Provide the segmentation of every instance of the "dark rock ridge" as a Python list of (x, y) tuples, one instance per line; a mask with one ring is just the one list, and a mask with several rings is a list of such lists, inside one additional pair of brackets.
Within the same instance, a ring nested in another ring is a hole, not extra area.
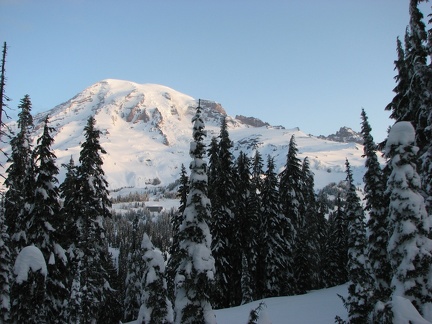
[(257, 127), (270, 126), (270, 124), (259, 119), (254, 117), (248, 117), (241, 115), (236, 115), (236, 117), (235, 118), (245, 124), (253, 127)]
[(348, 127), (342, 127), (335, 133), (337, 134), (331, 134), (327, 136), (321, 135), (317, 138), (334, 141), (335, 142), (348, 143), (352, 142), (357, 143), (362, 145), (363, 143), (363, 138), (361, 134), (361, 133), (355, 131)]

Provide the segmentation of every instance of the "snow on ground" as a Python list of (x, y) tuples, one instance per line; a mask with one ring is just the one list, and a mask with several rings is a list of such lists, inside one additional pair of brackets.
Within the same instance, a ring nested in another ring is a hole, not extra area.
[[(255, 309), (263, 300), (265, 304), (261, 313), (261, 317), (258, 323), (263, 324), (327, 324), (334, 323), (337, 314), (342, 318), (346, 317), (347, 313), (338, 294), (347, 297), (347, 284), (339, 286), (310, 292), (307, 294), (295, 296), (269, 298), (262, 300), (255, 301), (251, 303), (227, 309), (215, 310), (217, 324), (246, 324), (251, 310)], [(128, 324), (134, 324), (134, 321)]]
[(347, 297), (347, 285), (343, 285), (335, 287), (310, 292), (307, 294), (294, 296), (271, 298), (257, 301), (244, 305), (227, 309), (217, 310), (215, 311), (218, 324), (236, 324), (247, 323), (248, 317), (251, 310), (255, 309), (263, 300), (266, 306), (263, 309), (264, 315), (270, 321), (262, 323), (281, 324), (291, 323), (296, 324), (313, 324), (334, 323), (335, 317), (338, 315), (343, 318), (348, 315), (341, 301), (337, 294)]

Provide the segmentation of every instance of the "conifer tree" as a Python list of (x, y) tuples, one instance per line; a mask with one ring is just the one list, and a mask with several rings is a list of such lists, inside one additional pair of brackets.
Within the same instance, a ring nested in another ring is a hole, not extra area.
[(279, 193), (282, 206), (282, 210), (284, 214), (291, 222), (293, 229), (286, 229), (286, 235), (292, 240), (294, 249), (293, 254), (292, 267), (293, 273), (287, 273), (288, 290), (285, 294), (293, 294), (297, 293), (296, 282), (299, 276), (301, 270), (296, 263), (296, 257), (299, 256), (296, 249), (298, 247), (299, 231), (305, 224), (304, 215), (301, 214), (301, 208), (304, 204), (304, 200), (302, 192), (302, 179), (301, 162), (297, 155), (298, 151), (294, 135), (293, 135), (290, 140), (285, 168), (280, 174)]
[(281, 209), (280, 199), (278, 188), (278, 180), (275, 168), (274, 159), (268, 155), (267, 164), (267, 168), (264, 177), (261, 195), (262, 203), (261, 212), (262, 222), (261, 233), (260, 235), (263, 239), (264, 244), (262, 254), (265, 258), (259, 261), (263, 263), (264, 273), (260, 280), (264, 282), (265, 287), (265, 291), (259, 292), (262, 297), (270, 297), (281, 296), (291, 289), (287, 285), (287, 273), (292, 273), (292, 242), (290, 238), (292, 227), (290, 219), (284, 216)]
[[(253, 203), (254, 207), (258, 212), (255, 227), (259, 234), (255, 238), (257, 246), (256, 249), (256, 270), (252, 280), (255, 286), (255, 299), (262, 299), (266, 291), (265, 274), (265, 261), (267, 256), (264, 248), (266, 244), (266, 238), (267, 234), (263, 234), (267, 231), (264, 218), (261, 212), (263, 203), (262, 200), (263, 182), (263, 178), (264, 173), (263, 168), (263, 160), (261, 155), (257, 149), (252, 161), (251, 182), (251, 188), (250, 199)], [(275, 189), (277, 191), (277, 185)]]
[(321, 289), (326, 287), (325, 273), (326, 267), (326, 256), (327, 252), (326, 247), (328, 232), (329, 231), (328, 226), (327, 216), (329, 212), (328, 207), (322, 195), (318, 195), (316, 205), (316, 218), (317, 238), (319, 250), (319, 258), (318, 262), (319, 270), (317, 275), (318, 279), (317, 285), (314, 289)]
[(217, 188), (213, 185), (216, 181), (218, 175), (219, 165), (219, 155), (218, 153), (219, 149), (219, 145), (218, 141), (216, 137), (212, 137), (210, 143), (208, 151), (207, 149), (208, 161), (208, 168), (207, 172), (208, 176), (208, 188), (209, 194), (208, 192), (209, 199), (210, 197), (213, 202), (213, 197), (217, 192), (218, 191), (214, 192), (214, 188)]
[(77, 179), (79, 187), (76, 207), (81, 214), (77, 221), (79, 230), (78, 254), (80, 259), (81, 273), (80, 273), (82, 297), (82, 310), (83, 318), (89, 321), (97, 320), (99, 309), (105, 302), (106, 290), (110, 289), (107, 272), (103, 265), (107, 263), (109, 259), (107, 242), (103, 225), (103, 219), (111, 216), (108, 209), (111, 205), (108, 195), (107, 182), (105, 179), (102, 167), (103, 162), (100, 154), (106, 153), (99, 143), (100, 131), (94, 127), (95, 119), (90, 117), (84, 130), (85, 140), (81, 146), (81, 150), (79, 160), (80, 164), (77, 170)]
[[(235, 207), (235, 176), (233, 164), (235, 159), (230, 151), (232, 147), (232, 143), (229, 137), (228, 126), (225, 118), (223, 118), (220, 131), (215, 174), (216, 176), (212, 181), (210, 187), (210, 193), (209, 197), (212, 203), (211, 217), (212, 247), (212, 251), (216, 264), (216, 286), (214, 300), (216, 307), (220, 308), (233, 306), (241, 304), (241, 256), (240, 247), (235, 245), (237, 232), (236, 228)], [(215, 163), (213, 162), (211, 169)]]
[(257, 195), (253, 193), (251, 178), (250, 160), (245, 153), (240, 152), (236, 165), (238, 179), (235, 190), (236, 194), (236, 226), (239, 230), (237, 234), (237, 242), (235, 245), (239, 247), (242, 255), (241, 272), (242, 279), (241, 283), (242, 295), (242, 304), (253, 301), (255, 292), (254, 281), (251, 279), (254, 278), (257, 271), (258, 245), (257, 238), (259, 234), (258, 221), (259, 208), (256, 199)]
[(320, 256), (319, 227), (320, 223), (318, 218), (317, 207), (314, 189), (314, 175), (310, 169), (309, 160), (307, 157), (303, 161), (302, 167), (303, 181), (303, 187), (302, 191), (304, 199), (304, 203), (301, 209), (304, 216), (304, 226), (299, 229), (299, 239), (298, 245), (302, 255), (303, 263), (299, 264), (299, 269), (302, 265), (304, 269), (299, 271), (298, 286), (299, 291), (308, 291), (318, 287), (321, 280), (320, 275)]
[(421, 314), (428, 320), (432, 321), (432, 241), (428, 237), (430, 233), (430, 225), (423, 198), (420, 193), (420, 178), (416, 170), (418, 148), (415, 144), (415, 130), (409, 122), (398, 122), (391, 128), (386, 145), (386, 155), (391, 166), (392, 172), (387, 183), (387, 190), (390, 195), (389, 218), (390, 237), (388, 247), (388, 252), (390, 257), (393, 275), (391, 283), (392, 297), (399, 296), (409, 299)]
[(348, 281), (347, 268), (348, 257), (347, 240), (347, 221), (343, 204), (340, 192), (336, 199), (336, 210), (330, 213), (328, 224), (328, 234), (326, 242), (325, 264), (324, 279), (326, 287), (330, 287), (342, 284)]
[(201, 115), (201, 107), (198, 105), (196, 113), (192, 120), (193, 124), (193, 141), (190, 148), (190, 152), (192, 159), (190, 166), (190, 189), (187, 199), (183, 222), (180, 226), (179, 241), (180, 250), (179, 252), (181, 260), (178, 267), (175, 281), (176, 285), (175, 308), (175, 323), (216, 323), (211, 303), (211, 297), (214, 285), (215, 263), (211, 249), (211, 236), (208, 224), (211, 216), (211, 203), (207, 196), (207, 165), (204, 159), (205, 151), (205, 146), (203, 142), (205, 125)]
[(348, 291), (349, 294), (345, 302), (348, 312), (348, 319), (349, 323), (367, 323), (372, 308), (370, 303), (371, 287), (371, 281), (368, 272), (368, 262), (365, 254), (366, 250), (366, 242), (365, 219), (364, 212), (355, 188), (352, 172), (348, 160), (346, 160), (346, 167), (348, 191), (347, 194), (346, 215), (348, 223), (348, 280), (349, 278)]
[(367, 254), (370, 264), (374, 281), (374, 299), (384, 301), (390, 296), (390, 281), (391, 273), (390, 262), (387, 255), (388, 233), (388, 224), (387, 220), (388, 208), (388, 197), (385, 193), (385, 185), (384, 176), (380, 166), (376, 152), (376, 147), (371, 134), (371, 128), (366, 114), (363, 109), (361, 114), (362, 120), (362, 134), (364, 142), (364, 152), (366, 171), (363, 178), (364, 183), (365, 201), (365, 209), (369, 212), (368, 229), (368, 237)]
[(410, 79), (408, 67), (405, 57), (405, 52), (403, 48), (402, 43), (398, 37), (397, 40), (397, 50), (398, 58), (395, 62), (395, 69), (398, 73), (394, 78), (397, 84), (393, 90), (395, 93), (395, 95), (391, 102), (384, 108), (391, 111), (390, 118), (397, 120), (401, 120), (405, 119), (409, 112), (409, 100), (407, 95), (409, 87)]
[(0, 212), (0, 323), (8, 323), (10, 318), (10, 278), (12, 278), (11, 267), (12, 263), (8, 243), (9, 245), (9, 236), (7, 232), (7, 228), (5, 224), (4, 212), (3, 207), (3, 201), (1, 201)]
[(5, 181), (5, 185), (8, 189), (5, 194), (4, 209), (6, 223), (10, 237), (10, 249), (12, 259), (15, 259), (21, 249), (27, 246), (27, 239), (26, 234), (29, 217), (29, 211), (32, 207), (34, 191), (34, 164), (32, 152), (32, 144), (30, 133), (33, 126), (33, 119), (31, 113), (31, 102), (30, 98), (27, 94), (21, 101), (19, 106), (20, 112), (18, 115), (18, 133), (10, 140), (11, 152), (8, 161), (10, 164), (6, 171), (8, 176)]
[(180, 226), (183, 221), (183, 214), (186, 207), (187, 196), (189, 192), (189, 178), (187, 174), (185, 166), (182, 163), (181, 168), (180, 181), (180, 185), (176, 196), (180, 199), (179, 206), (177, 213), (174, 213), (171, 219), (172, 229), (173, 234), (172, 237), (172, 243), (169, 252), (170, 256), (167, 263), (168, 293), (170, 299), (173, 299), (174, 295), (174, 283), (176, 271), (179, 261), (179, 230)]
[(65, 252), (62, 246), (63, 233), (61, 231), (63, 220), (60, 216), (59, 193), (57, 185), (58, 181), (57, 179), (58, 169), (55, 164), (56, 158), (55, 154), (51, 151), (51, 147), (54, 141), (50, 134), (54, 129), (48, 125), (48, 116), (45, 120), (43, 132), (41, 136), (37, 141), (37, 145), (34, 152), (34, 157), (36, 164), (35, 171), (36, 177), (35, 184), (34, 203), (29, 215), (30, 217), (26, 232), (28, 243), (37, 246), (41, 251), (47, 263), (47, 267), (49, 275), (46, 280), (47, 315), (52, 323), (62, 322), (66, 322), (66, 307), (65, 303), (69, 294), (67, 287), (67, 260)]
[(14, 268), (14, 281), (11, 290), (11, 323), (15, 324), (26, 323), (38, 324), (39, 323), (46, 323), (48, 319), (47, 317), (45, 303), (45, 291), (46, 293), (45, 283), (47, 275), (47, 269), (45, 261), (41, 251), (33, 245), (22, 248), (15, 261)]
[(68, 280), (67, 287), (70, 292), (69, 301), (67, 307), (67, 317), (69, 322), (78, 323), (82, 317), (82, 295), (81, 284), (82, 252), (79, 248), (80, 237), (83, 233), (81, 219), (82, 215), (77, 204), (79, 196), (79, 186), (77, 176), (77, 168), (72, 157), (67, 165), (63, 165), (66, 169), (66, 173), (64, 181), (59, 187), (59, 196), (64, 201), (60, 212), (63, 220), (63, 225), (60, 231), (63, 235), (63, 242), (68, 258)]
[(423, 15), (419, 10), (418, 5), (421, 0), (410, 0), (409, 9), (410, 18), (408, 40), (410, 49), (405, 51), (406, 60), (411, 72), (410, 87), (409, 87), (411, 94), (409, 98), (410, 110), (413, 117), (405, 121), (411, 121), (416, 131), (416, 144), (419, 148), (422, 155), (425, 146), (429, 144), (425, 135), (425, 129), (427, 126), (427, 119), (429, 114), (432, 101), (432, 94), (430, 88), (430, 67), (427, 66), (427, 59), (428, 55), (426, 46), (427, 42), (427, 36), (426, 27), (423, 21)]
[(143, 290), (142, 283), (141, 283), (145, 268), (144, 253), (142, 246), (140, 246), (138, 238), (138, 216), (136, 216), (133, 221), (132, 228), (132, 240), (127, 259), (127, 272), (125, 282), (125, 296), (123, 305), (124, 313), (123, 317), (125, 321), (131, 321), (136, 319), (138, 315), (142, 302)]
[(166, 280), (164, 276), (165, 270), (165, 263), (161, 252), (155, 249), (148, 236), (145, 232), (144, 234), (141, 246), (143, 250), (144, 272), (142, 278), (142, 304), (139, 312), (138, 323), (161, 324), (173, 323), (173, 312), (172, 305), (168, 298), (167, 287)]

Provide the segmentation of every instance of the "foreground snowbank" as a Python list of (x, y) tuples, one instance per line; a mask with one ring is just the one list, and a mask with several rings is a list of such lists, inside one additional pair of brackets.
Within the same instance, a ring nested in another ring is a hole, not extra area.
[[(343, 306), (341, 299), (336, 295), (339, 294), (345, 297), (347, 296), (347, 284), (335, 287), (314, 291), (307, 294), (295, 296), (270, 298), (231, 308), (218, 310), (215, 311), (217, 323), (222, 324), (240, 324), (247, 323), (250, 311), (256, 308), (262, 301), (266, 304), (261, 314), (262, 315), (258, 323), (263, 324), (284, 324), (288, 323), (303, 324), (313, 324), (334, 323), (336, 314), (343, 318), (347, 316), (347, 312)], [(131, 322), (128, 324), (133, 324), (136, 322)]]
[(347, 284), (335, 287), (314, 291), (307, 294), (295, 296), (271, 298), (257, 301), (244, 305), (227, 309), (217, 310), (215, 311), (218, 323), (231, 324), (247, 323), (248, 317), (251, 310), (256, 308), (263, 300), (266, 306), (263, 310), (263, 314), (267, 321), (260, 322), (263, 324), (284, 324), (288, 323), (305, 324), (311, 324), (334, 323), (336, 314), (342, 317), (346, 317), (347, 313), (340, 298), (337, 295), (347, 296)]

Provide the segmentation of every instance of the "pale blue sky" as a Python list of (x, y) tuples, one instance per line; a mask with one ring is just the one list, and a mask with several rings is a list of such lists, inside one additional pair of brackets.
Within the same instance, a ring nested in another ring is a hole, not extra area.
[[(240, 114), (257, 117), (274, 125), (282, 125), (288, 128), (299, 127), (304, 131), (316, 135), (333, 133), (342, 126), (348, 126), (360, 131), (360, 108), (365, 108), (370, 120), (376, 141), (383, 139), (391, 122), (384, 108), (393, 96), (396, 50), (396, 36), (403, 37), (408, 21), (408, 0), (218, 0), (104, 0), (0, 0), (0, 41), (8, 44), (6, 94), (14, 100), (9, 105), (15, 109), (24, 95), (29, 94), (33, 103), (33, 113), (45, 111), (69, 99), (82, 90), (96, 82), (108, 78), (122, 79), (142, 83), (162, 84), (194, 97), (219, 101), (230, 115)], [(429, 13), (429, 4), (421, 7), (424, 15)]]

